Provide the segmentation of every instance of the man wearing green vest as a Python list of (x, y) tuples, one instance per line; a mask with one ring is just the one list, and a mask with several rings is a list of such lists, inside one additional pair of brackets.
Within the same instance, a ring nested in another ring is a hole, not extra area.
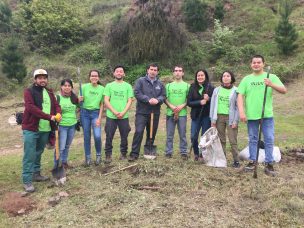
[(166, 125), (167, 135), (165, 156), (171, 159), (173, 151), (173, 143), (175, 128), (177, 124), (180, 141), (179, 147), (180, 153), (182, 158), (186, 160), (188, 158), (187, 151), (186, 127), (187, 119), (187, 111), (186, 107), (187, 103), (187, 97), (189, 90), (190, 85), (183, 81), (183, 77), (184, 73), (183, 67), (179, 65), (176, 65), (173, 70), (174, 81), (166, 85), (166, 98), (165, 102), (167, 105), (167, 110)]
[(258, 142), (259, 126), (259, 121), (261, 118), (264, 96), (265, 86), (269, 87), (267, 91), (264, 115), (262, 123), (262, 129), (265, 146), (265, 171), (266, 175), (275, 176), (276, 174), (273, 167), (274, 158), (273, 160), (274, 134), (274, 127), (272, 98), (273, 90), (283, 94), (284, 94), (288, 91), (276, 75), (270, 74), (268, 79), (267, 74), (264, 70), (265, 62), (264, 57), (260, 55), (254, 55), (251, 60), (251, 66), (253, 73), (244, 77), (240, 83), (237, 91), (238, 93), (238, 106), (241, 122), (247, 122), (249, 141), (249, 162), (245, 168), (246, 171), (253, 171), (255, 165)]
[(120, 159), (125, 161), (126, 157), (128, 148), (128, 135), (131, 129), (130, 128), (128, 116), (128, 111), (132, 103), (132, 99), (134, 96), (133, 89), (131, 85), (123, 80), (125, 73), (124, 66), (119, 65), (114, 68), (113, 74), (115, 81), (107, 84), (104, 91), (104, 102), (107, 108), (106, 114), (107, 118), (106, 119), (105, 130), (106, 134), (105, 151), (106, 156), (105, 163), (111, 163), (112, 159), (112, 144), (113, 138), (117, 128), (118, 127), (120, 134), (121, 139), (120, 148)]
[[(23, 167), (22, 175), (25, 192), (34, 192), (35, 189), (32, 183), (34, 181), (46, 181), (50, 178), (41, 175), (41, 156), (48, 141), (51, 130), (54, 130), (56, 126), (55, 121), (59, 122), (61, 110), (52, 91), (46, 87), (48, 82), (48, 74), (46, 70), (42, 69), (38, 69), (34, 71), (34, 84), (29, 88), (25, 89), (24, 94), (24, 104), (25, 108), (23, 116), (22, 127), (24, 144)], [(56, 112), (58, 117), (56, 117)]]

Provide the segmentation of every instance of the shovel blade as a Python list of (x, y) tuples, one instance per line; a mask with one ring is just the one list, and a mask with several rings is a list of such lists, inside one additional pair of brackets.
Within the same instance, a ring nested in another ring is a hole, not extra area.
[(53, 178), (59, 180), (67, 176), (66, 175), (66, 174), (63, 166), (58, 166), (54, 168), (53, 167), (52, 174)]
[(157, 147), (154, 145), (145, 145), (144, 148), (144, 158), (148, 159), (152, 159), (152, 160), (156, 158), (157, 152)]

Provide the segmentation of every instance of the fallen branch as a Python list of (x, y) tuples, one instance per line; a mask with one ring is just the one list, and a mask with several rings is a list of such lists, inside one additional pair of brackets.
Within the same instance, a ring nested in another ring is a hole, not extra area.
[(138, 165), (137, 163), (120, 169), (118, 170), (117, 170), (107, 173), (103, 174), (105, 175), (109, 175), (112, 174), (125, 170), (129, 169)]
[(156, 190), (162, 189), (160, 188), (162, 187), (155, 186), (141, 186), (136, 189), (141, 190), (153, 190), (151, 191)]

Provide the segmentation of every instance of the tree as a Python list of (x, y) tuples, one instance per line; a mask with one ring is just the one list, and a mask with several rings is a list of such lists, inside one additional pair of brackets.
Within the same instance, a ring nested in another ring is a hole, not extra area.
[(183, 7), (183, 11), (185, 16), (185, 22), (189, 30), (193, 32), (201, 31), (205, 31), (208, 27), (209, 20), (208, 15), (208, 6), (206, 3), (202, 2), (199, 0), (186, 0), (188, 1), (184, 1)]
[(224, 5), (223, 0), (217, 0), (215, 4), (214, 19), (218, 19), (219, 21), (223, 21), (225, 12), (224, 7)]
[(281, 0), (279, 7), (279, 11), (281, 18), (275, 30), (275, 40), (280, 50), (284, 55), (289, 55), (299, 46), (295, 43), (298, 38), (298, 33), (297, 33), (294, 25), (289, 22), (289, 16), (291, 15), (294, 6), (292, 1), (288, 0)]
[(12, 16), (12, 12), (7, 2), (0, 2), (0, 32), (9, 32), (10, 30), (10, 24)]
[(38, 0), (40, 1), (30, 1), (28, 4), (24, 3), (21, 12), (21, 25), (24, 32), (26, 33), (27, 39), (30, 43), (31, 47), (34, 49), (41, 48), (45, 53), (54, 52), (62, 52), (82, 39), (83, 25), (77, 10), (76, 10), (71, 1)]
[(10, 79), (15, 79), (17, 80), (20, 85), (27, 73), (26, 68), (23, 62), (23, 55), (21, 51), (19, 49), (19, 44), (17, 40), (13, 38), (8, 41), (7, 42), (4, 47), (4, 48), (1, 53), (2, 68), (2, 72)]

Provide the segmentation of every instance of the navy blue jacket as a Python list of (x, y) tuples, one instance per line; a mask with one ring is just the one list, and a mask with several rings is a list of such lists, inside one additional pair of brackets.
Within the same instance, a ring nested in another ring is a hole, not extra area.
[[(136, 113), (141, 114), (151, 114), (149, 113), (153, 112), (156, 114), (160, 114), (160, 110), (161, 104), (163, 104), (165, 100), (166, 97), (165, 88), (161, 81), (156, 77), (152, 85), (152, 82), (148, 77), (147, 75), (139, 78), (135, 83), (134, 93), (137, 100), (136, 109)], [(149, 100), (152, 98), (155, 98), (160, 102), (156, 105), (150, 105)]]

